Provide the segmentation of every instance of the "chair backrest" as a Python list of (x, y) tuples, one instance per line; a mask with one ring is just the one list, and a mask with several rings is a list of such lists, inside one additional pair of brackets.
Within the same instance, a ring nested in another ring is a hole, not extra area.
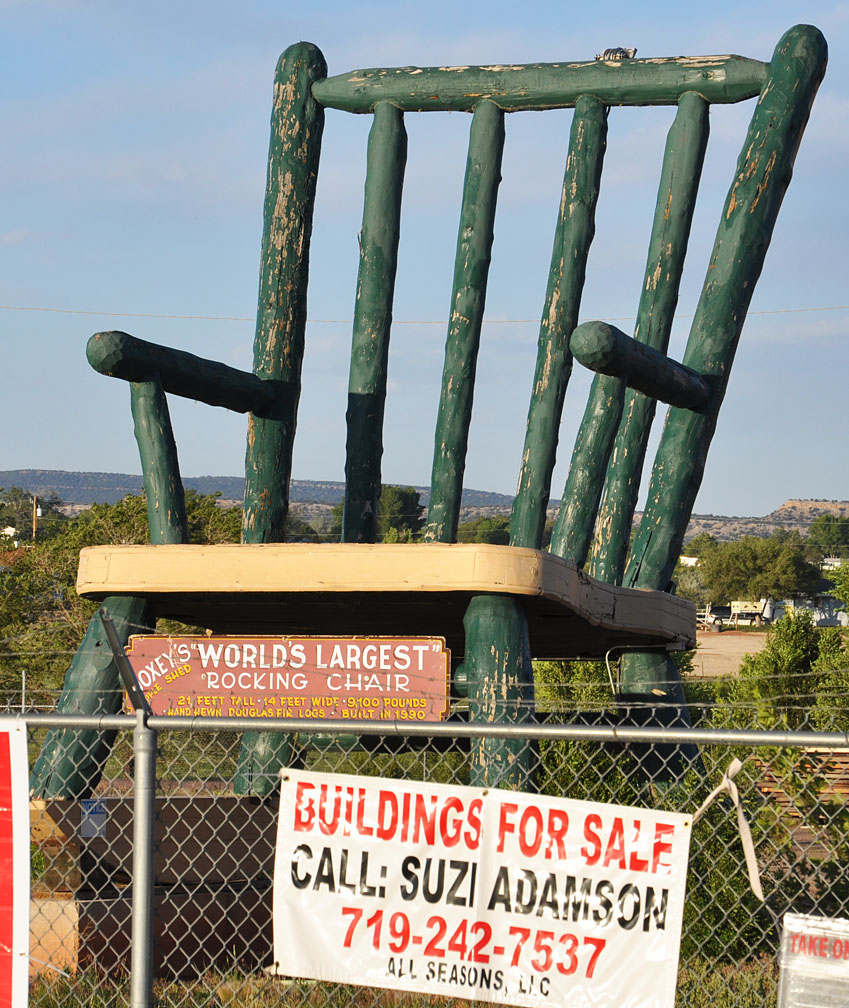
[[(425, 540), (455, 542), (507, 113), (570, 107), (575, 109), (538, 348), (538, 357), (511, 528), (511, 545), (540, 547), (561, 417), (601, 176), (609, 106), (678, 105), (668, 137), (634, 340), (619, 334), (578, 333), (582, 361), (598, 371), (575, 450), (551, 549), (584, 565), (596, 534), (589, 569), (603, 581), (666, 589), (694, 501), (743, 322), (791, 172), (792, 164), (826, 60), (825, 43), (817, 29), (798, 25), (782, 37), (769, 64), (736, 56), (656, 59), (619, 59), (520, 66), (370, 69), (328, 78), (322, 53), (306, 42), (290, 47), (279, 60), (276, 77), (254, 365), (255, 375), (279, 383), (273, 415), (252, 414), (248, 440), (245, 541), (279, 541), (284, 528), (305, 324), (308, 246), (325, 107), (372, 115), (350, 369), (343, 542), (374, 542), (381, 477), (382, 429), (406, 145), (405, 113), (462, 110), (472, 116), (433, 462)], [(665, 359), (707, 138), (709, 107), (756, 97), (757, 103), (721, 217), (710, 265), (681, 369)], [(648, 506), (625, 570), (625, 557), (655, 399), (673, 402), (652, 475)]]
[[(446, 543), (456, 539), (507, 112), (575, 108), (538, 347), (538, 356), (510, 533), (511, 545), (540, 547), (573, 348), (585, 365), (598, 371), (576, 445), (551, 548), (608, 582), (666, 590), (691, 512), (740, 333), (826, 59), (826, 43), (816, 28), (798, 25), (782, 37), (769, 64), (735, 56), (651, 59), (600, 59), (589, 62), (516, 66), (370, 69), (328, 78), (322, 53), (310, 43), (297, 43), (282, 54), (276, 71), (263, 235), (253, 375), (118, 334), (97, 334), (88, 355), (97, 370), (133, 381), (133, 408), (147, 482), (153, 542), (186, 542), (178, 466), (163, 392), (168, 391), (250, 413), (246, 467), (244, 542), (280, 542), (285, 529), (305, 332), (310, 236), (325, 107), (371, 116), (349, 382), (343, 542), (374, 542), (381, 477), (382, 432), (406, 145), (405, 113), (460, 110), (472, 114), (425, 538)], [(666, 146), (634, 338), (600, 326), (575, 334), (604, 158), (609, 106), (678, 105)], [(708, 135), (709, 106), (758, 98), (722, 213), (682, 367), (665, 358)], [(656, 399), (672, 403), (652, 475), (648, 504), (626, 568), (624, 561)]]

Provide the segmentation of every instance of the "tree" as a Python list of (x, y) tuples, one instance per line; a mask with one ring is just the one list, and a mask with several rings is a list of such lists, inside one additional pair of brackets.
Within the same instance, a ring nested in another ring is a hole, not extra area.
[(830, 512), (825, 512), (814, 519), (808, 530), (808, 540), (819, 547), (825, 552), (843, 555), (849, 551), (849, 517), (838, 516)]
[(701, 557), (713, 548), (718, 545), (718, 540), (713, 536), (708, 533), (704, 532), (695, 536), (690, 540), (684, 544), (684, 554), (691, 557)]
[(818, 567), (805, 558), (801, 543), (774, 537), (762, 538), (747, 536), (735, 541), (718, 543), (706, 550), (700, 558), (700, 574), (712, 602), (722, 604), (736, 599), (791, 598), (807, 595), (816, 591), (822, 578)]
[(287, 517), (284, 538), (284, 542), (316, 542), (321, 541), (321, 537), (313, 525), (306, 522), (290, 511)]
[(487, 543), (505, 545), (509, 544), (509, 520), (505, 517), (500, 516), (488, 517), (483, 516), (470, 521), (462, 523), (458, 526), (457, 541), (463, 543)]
[(849, 561), (845, 561), (837, 568), (829, 572), (828, 576), (832, 583), (830, 591), (832, 595), (841, 601), (844, 610), (849, 609)]
[[(838, 916), (849, 897), (845, 867), (849, 834), (849, 812), (826, 772), (830, 760), (815, 751), (760, 747), (754, 760), (749, 749), (736, 750), (745, 765), (736, 779), (741, 795), (750, 795), (747, 812), (756, 849), (766, 855), (759, 859), (772, 920), (791, 908)], [(769, 630), (766, 645), (760, 653), (745, 658), (737, 676), (717, 681), (718, 698), (709, 718), (713, 727), (736, 728), (846, 730), (847, 661), (840, 631), (835, 628), (816, 629), (808, 611), (778, 620)], [(699, 912), (694, 936), (685, 928), (688, 943), (707, 921), (712, 927), (698, 947), (701, 954), (714, 951), (713, 933), (724, 940), (717, 951), (722, 957), (731, 952), (740, 959), (765, 946), (766, 927), (751, 938), (746, 937), (747, 921), (764, 920), (763, 907), (754, 906), (734, 864), (714, 845), (706, 858), (691, 857), (691, 868), (700, 883), (693, 891), (693, 910)], [(828, 853), (810, 856), (798, 842), (799, 824), (810, 824), (815, 830), (818, 848)], [(714, 775), (725, 767), (730, 754), (723, 748), (704, 747), (705, 760)], [(751, 800), (765, 785), (783, 795), (782, 800)], [(727, 813), (716, 804), (706, 818), (727, 821)], [(735, 917), (742, 908), (745, 914), (733, 931), (728, 929), (732, 909)], [(721, 886), (723, 875), (732, 881), (732, 886)]]
[(241, 540), (242, 509), (238, 507), (223, 508), (219, 505), (220, 491), (213, 494), (202, 494), (190, 489), (185, 491), (187, 513), (191, 543), (202, 544), (237, 543)]
[(378, 540), (385, 540), (390, 530), (394, 530), (401, 534), (407, 534), (409, 542), (419, 534), (425, 522), (424, 509), (420, 502), (420, 492), (410, 486), (382, 485), (378, 508)]
[(702, 607), (713, 601), (704, 580), (700, 565), (685, 566), (678, 561), (673, 574), (673, 581), (675, 585), (675, 594), (679, 597), (692, 602), (696, 605)]
[(769, 628), (765, 646), (758, 654), (744, 656), (738, 675), (720, 684), (720, 699), (730, 704), (729, 708), (716, 712), (715, 721), (721, 727), (775, 727), (806, 728), (809, 718), (822, 730), (846, 730), (848, 726), (845, 701), (849, 663), (841, 630), (835, 627), (817, 628), (810, 611), (802, 610), (779, 619)]
[[(75, 588), (80, 549), (89, 546), (107, 544), (142, 544), (149, 541), (146, 499), (142, 496), (129, 496), (113, 505), (98, 504), (63, 524), (58, 533), (14, 554), (0, 571), (0, 691), (20, 688), (22, 671), (26, 672), (28, 689), (57, 690), (62, 686), (65, 671), (97, 605), (78, 596)], [(241, 511), (237, 508), (225, 510), (218, 506), (217, 495), (202, 495), (188, 490), (186, 501), (191, 540), (195, 543), (239, 542)]]
[[(420, 492), (411, 486), (382, 485), (378, 505), (377, 540), (385, 542), (411, 542), (416, 538), (425, 522), (424, 509), (420, 502)], [(340, 501), (332, 510), (333, 518), (328, 537), (332, 541), (337, 541), (341, 538), (344, 502)]]
[(37, 537), (41, 539), (56, 534), (67, 519), (60, 509), (63, 501), (54, 493), (38, 498), (29, 491), (18, 487), (0, 488), (0, 528), (10, 527), (15, 529), (15, 538), (21, 541), (32, 541), (33, 510), (36, 505), (41, 513), (36, 517), (37, 524)]
[(815, 671), (820, 654), (820, 637), (809, 612), (804, 610), (794, 615), (781, 618), (769, 628), (765, 646), (758, 654), (744, 656), (738, 675), (727, 683), (727, 699), (734, 704), (754, 705), (761, 715), (773, 725), (776, 715), (784, 718), (789, 726), (798, 727), (806, 715), (806, 708), (815, 695), (817, 678)]
[(839, 731), (846, 732), (849, 728), (849, 711), (846, 704), (846, 698), (849, 693), (849, 658), (841, 631), (834, 626), (820, 630), (819, 653), (815, 667), (820, 676), (816, 689), (816, 699), (812, 712), (812, 721), (817, 729), (825, 731)]

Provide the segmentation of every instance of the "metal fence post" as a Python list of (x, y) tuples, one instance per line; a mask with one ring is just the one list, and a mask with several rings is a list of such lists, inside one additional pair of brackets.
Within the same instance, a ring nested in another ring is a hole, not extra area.
[(153, 942), (156, 769), (158, 732), (148, 727), (146, 712), (138, 708), (136, 712), (136, 726), (134, 730), (134, 789), (133, 846), (131, 980), (131, 1008), (153, 1008)]

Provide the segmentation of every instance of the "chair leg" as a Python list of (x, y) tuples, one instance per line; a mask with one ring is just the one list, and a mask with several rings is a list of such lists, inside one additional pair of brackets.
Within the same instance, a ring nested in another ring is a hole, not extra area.
[[(254, 343), (254, 374), (274, 383), (280, 395), (272, 411), (250, 415), (246, 450), (243, 543), (282, 542), (289, 508), (289, 489), (307, 314), (306, 304), (309, 252), (315, 191), (324, 121), (324, 108), (311, 96), (314, 82), (327, 76), (327, 65), (321, 51), (308, 42), (292, 44), (281, 56), (275, 73), (275, 98), (271, 125), (261, 258), (257, 324)], [(277, 772), (292, 759), (290, 738), (248, 731), (243, 738), (234, 787), (236, 794), (267, 795), (277, 787)]]
[[(472, 598), (464, 620), (466, 646), (464, 667), (467, 675), (471, 722), (519, 723), (531, 720), (534, 714), (533, 675), (526, 618), (520, 604), (512, 598), (486, 595)], [(525, 737), (473, 739), (471, 745), (471, 784), (481, 786), (533, 790), (536, 761), (535, 747)]]
[(251, 732), (244, 735), (233, 782), (234, 794), (263, 797), (273, 794), (278, 787), (280, 768), (296, 766), (295, 753), (292, 736), (273, 733)]
[[(623, 654), (621, 663), (620, 697), (623, 721), (627, 725), (670, 728), (690, 728), (692, 725), (678, 669), (668, 654), (655, 651), (642, 651)], [(698, 746), (692, 743), (674, 744), (670, 743), (640, 744), (629, 747), (647, 777), (660, 788), (680, 782), (688, 771), (694, 770), (704, 774), (704, 769)]]
[[(31, 774), (32, 797), (80, 799), (89, 797), (99, 782), (114, 741), (116, 732), (66, 728), (49, 731)], [(121, 711), (123, 691), (120, 678), (104, 633), (100, 616), (95, 614), (66, 674), (64, 688), (56, 709), (62, 713), (97, 714), (115, 714)], [(151, 630), (153, 623), (147, 601), (141, 598), (129, 597), (109, 597), (102, 604), (109, 612), (123, 645), (132, 634)]]

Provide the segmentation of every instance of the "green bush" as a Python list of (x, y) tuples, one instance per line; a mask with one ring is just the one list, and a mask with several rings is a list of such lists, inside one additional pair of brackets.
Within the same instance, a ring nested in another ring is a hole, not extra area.
[(745, 960), (734, 964), (725, 964), (704, 958), (692, 958), (679, 970), (676, 1001), (677, 1005), (688, 1008), (763, 1008), (777, 1003), (778, 971), (774, 958), (762, 956), (756, 959)]

